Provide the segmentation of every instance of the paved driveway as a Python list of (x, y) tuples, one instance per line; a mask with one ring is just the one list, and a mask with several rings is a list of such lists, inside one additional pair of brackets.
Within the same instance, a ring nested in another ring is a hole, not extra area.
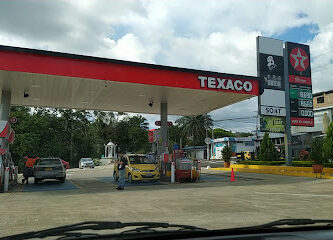
[(193, 225), (212, 229), (254, 225), (284, 218), (333, 218), (333, 180), (248, 173), (236, 173), (236, 182), (229, 182), (230, 172), (215, 171), (203, 169), (204, 175), (199, 183), (172, 184), (167, 182), (162, 182), (155, 184), (139, 184), (126, 187), (125, 191), (116, 191), (116, 185), (112, 179), (112, 165), (93, 169), (72, 169), (68, 171), (66, 183), (48, 182), (39, 185), (17, 186), (16, 191), (0, 194), (0, 210), (2, 214), (0, 221), (0, 236), (27, 231), (40, 230), (46, 228), (92, 220), (119, 221), (155, 221)]

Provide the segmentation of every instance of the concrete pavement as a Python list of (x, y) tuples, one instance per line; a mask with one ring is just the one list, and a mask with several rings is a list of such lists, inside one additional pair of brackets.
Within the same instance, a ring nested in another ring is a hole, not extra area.
[[(230, 172), (225, 172), (203, 169), (202, 181), (198, 183), (173, 184), (164, 182), (157, 185), (142, 184), (128, 187), (123, 191), (117, 191), (111, 178), (113, 170), (111, 166), (105, 166), (92, 169), (70, 169), (67, 173), (67, 180), (74, 188), (65, 189), (28, 191), (24, 192), (24, 186), (20, 185), (12, 192), (0, 194), (0, 210), (2, 214), (0, 221), (0, 236), (48, 228), (85, 221), (97, 220), (102, 221), (153, 221), (193, 225), (210, 229), (246, 226), (260, 224), (284, 218), (302, 218), (333, 219), (333, 180), (249, 173), (236, 173), (236, 182), (229, 182)], [(49, 183), (48, 185), (56, 186), (57, 183)]]

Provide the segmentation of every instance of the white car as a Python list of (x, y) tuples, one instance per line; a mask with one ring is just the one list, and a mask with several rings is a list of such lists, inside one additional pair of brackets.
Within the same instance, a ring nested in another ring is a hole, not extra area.
[(66, 171), (62, 163), (60, 158), (40, 158), (34, 166), (34, 183), (37, 184), (43, 180), (46, 179), (56, 179), (61, 181), (61, 183), (64, 183), (66, 178)]
[(92, 159), (90, 158), (81, 158), (79, 162), (79, 168), (82, 169), (86, 167), (94, 168), (94, 163)]

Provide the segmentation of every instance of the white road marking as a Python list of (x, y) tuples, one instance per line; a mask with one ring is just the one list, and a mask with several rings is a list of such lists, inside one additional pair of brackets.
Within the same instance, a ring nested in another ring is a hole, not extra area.
[(283, 195), (296, 196), (313, 197), (324, 197), (333, 198), (333, 195), (329, 195), (315, 194), (309, 194), (293, 193), (277, 193), (261, 192), (255, 192), (255, 194), (270, 195)]

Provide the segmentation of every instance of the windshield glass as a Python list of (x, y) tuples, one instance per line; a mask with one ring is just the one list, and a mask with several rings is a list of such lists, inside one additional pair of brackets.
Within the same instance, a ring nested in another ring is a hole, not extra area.
[(149, 159), (145, 156), (130, 156), (128, 157), (131, 164), (152, 164), (154, 163), (152, 159)]
[(82, 161), (80, 162), (91, 162), (93, 160), (89, 158), (84, 158), (80, 160)]
[(142, 222), (159, 222), (188, 225), (210, 229), (220, 229), (253, 226), (283, 219), (333, 219), (333, 0), (312, 1), (308, 0), (144, 0), (63, 0), (53, 1), (31, 0), (0, 0), (0, 236), (39, 230), (87, 221)]
[(54, 165), (61, 164), (60, 160), (58, 159), (40, 159), (38, 163), (38, 165)]

